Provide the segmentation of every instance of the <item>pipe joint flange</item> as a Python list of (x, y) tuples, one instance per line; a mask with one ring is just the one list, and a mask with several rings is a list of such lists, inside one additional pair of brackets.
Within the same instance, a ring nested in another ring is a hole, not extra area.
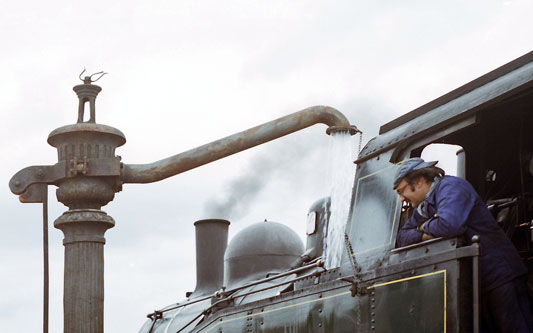
[(348, 132), (351, 136), (352, 136), (358, 133), (362, 133), (356, 126), (352, 125), (348, 126), (331, 126), (327, 128), (326, 133), (326, 134), (330, 135), (334, 133)]

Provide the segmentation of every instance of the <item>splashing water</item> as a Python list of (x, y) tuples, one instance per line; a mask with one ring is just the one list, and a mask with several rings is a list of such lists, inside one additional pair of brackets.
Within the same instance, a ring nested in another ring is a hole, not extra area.
[(350, 208), (355, 167), (352, 158), (352, 147), (350, 134), (346, 132), (332, 133), (329, 144), (329, 163), (327, 177), (327, 184), (331, 200), (329, 223), (324, 225), (326, 237), (324, 244), (324, 249), (325, 265), (327, 269), (334, 268), (340, 266), (343, 250), (344, 252), (344, 234), (349, 214)]

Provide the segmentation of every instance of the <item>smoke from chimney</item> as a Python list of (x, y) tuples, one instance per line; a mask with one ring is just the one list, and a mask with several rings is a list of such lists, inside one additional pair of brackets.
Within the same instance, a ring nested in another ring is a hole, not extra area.
[[(308, 135), (303, 138), (297, 135), (292, 137), (285, 137), (275, 144), (271, 144), (272, 148), (266, 153), (254, 156), (247, 167), (241, 175), (229, 181), (225, 188), (223, 197), (218, 196), (208, 199), (205, 204), (205, 212), (207, 217), (229, 219), (234, 221), (246, 215), (267, 184), (274, 177), (281, 177), (288, 182), (299, 183), (303, 178), (297, 174), (301, 171), (301, 165), (306, 164), (315, 154), (322, 153), (327, 148), (328, 138), (324, 136)], [(318, 178), (322, 179), (322, 175), (318, 174)]]

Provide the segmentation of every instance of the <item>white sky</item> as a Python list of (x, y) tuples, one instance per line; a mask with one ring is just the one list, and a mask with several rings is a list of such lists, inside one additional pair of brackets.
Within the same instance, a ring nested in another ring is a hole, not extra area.
[[(97, 83), (104, 88), (97, 99), (96, 122), (116, 127), (126, 134), (127, 143), (116, 151), (126, 163), (149, 163), (313, 105), (322, 104), (336, 107), (364, 132), (364, 143), (377, 134), (379, 126), (533, 49), (533, 1), (273, 1), (56, 1), (1, 1), (0, 19), (0, 92), (0, 144), (1, 162), (0, 221), (0, 332), (37, 332), (41, 330), (42, 279), (41, 206), (36, 204), (20, 204), (6, 184), (17, 171), (29, 165), (50, 165), (57, 162), (56, 150), (45, 142), (53, 129), (77, 121), (77, 99), (71, 87), (79, 83), (77, 76), (85, 66), (90, 73), (104, 70), (110, 73)], [(105, 326), (107, 332), (137, 332), (149, 312), (183, 299), (185, 292), (195, 288), (194, 221), (208, 216), (205, 203), (223, 200), (240, 177), (262, 177), (265, 186), (231, 219), (230, 237), (245, 226), (266, 218), (287, 224), (304, 237), (306, 211), (312, 202), (324, 195), (324, 177), (327, 140), (324, 126), (318, 125), (310, 129), (155, 184), (125, 186), (112, 203), (102, 208), (116, 220), (116, 227), (106, 233), (105, 259), (106, 263)], [(61, 231), (50, 227), (51, 301), (50, 332), (62, 331), (63, 237)], [(55, 201), (55, 190), (50, 188), (50, 224), (67, 208)]]

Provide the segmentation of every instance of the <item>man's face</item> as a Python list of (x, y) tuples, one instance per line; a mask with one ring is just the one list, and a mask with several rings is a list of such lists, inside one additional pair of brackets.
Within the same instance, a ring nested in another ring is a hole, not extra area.
[(396, 188), (396, 190), (402, 201), (410, 203), (412, 207), (416, 207), (424, 200), (427, 193), (429, 189), (430, 184), (427, 183), (424, 178), (420, 177), (420, 178), (414, 180), (412, 185), (408, 184), (406, 180), (403, 178)]

